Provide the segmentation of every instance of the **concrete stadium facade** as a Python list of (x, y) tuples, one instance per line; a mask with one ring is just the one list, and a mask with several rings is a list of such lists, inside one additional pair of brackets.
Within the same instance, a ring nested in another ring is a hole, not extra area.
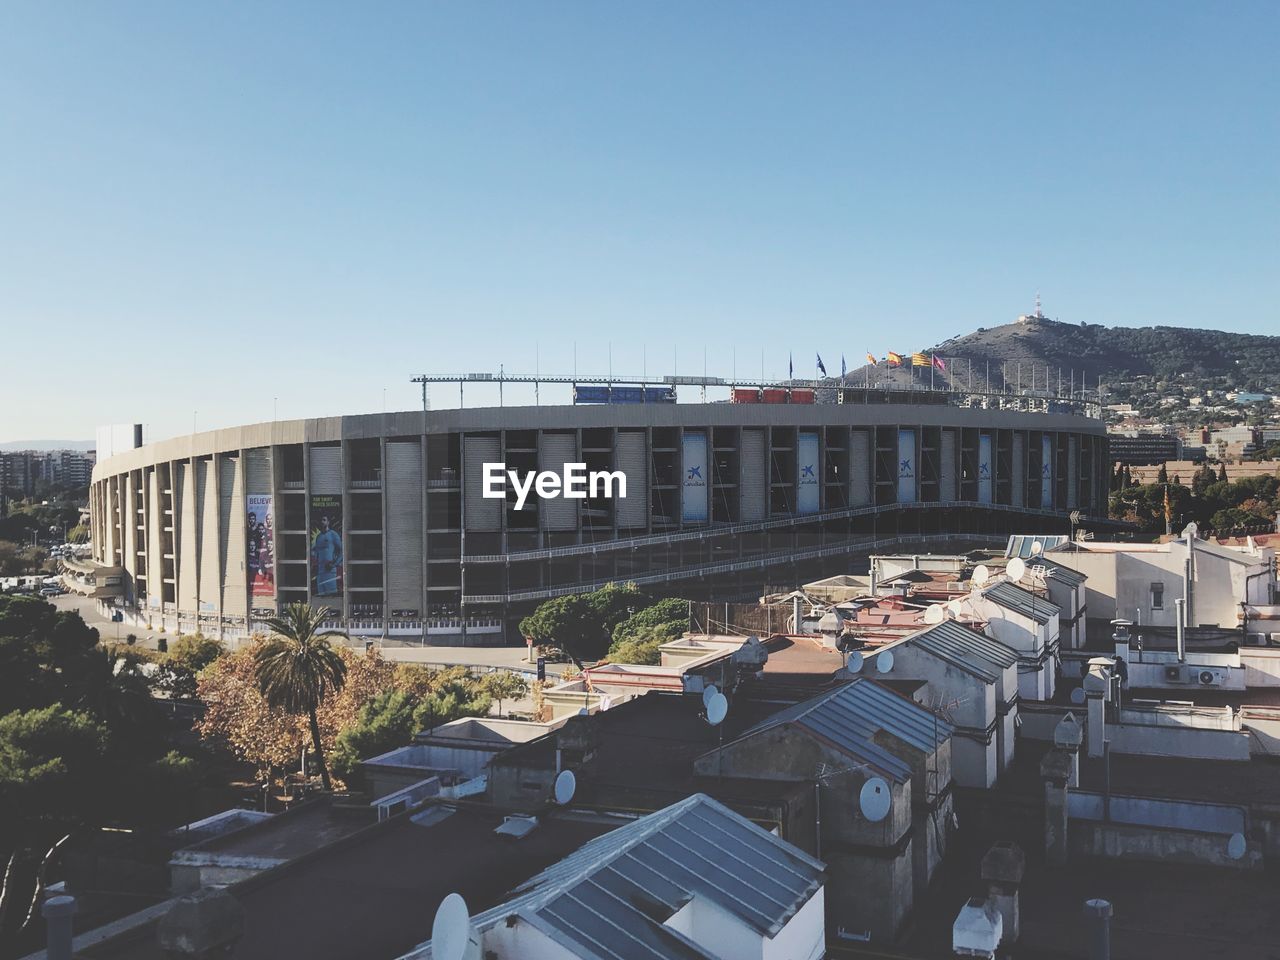
[[(242, 635), (285, 602), (306, 601), (330, 607), (352, 633), (480, 643), (516, 639), (514, 623), (538, 601), (610, 582), (635, 581), (652, 592), (729, 599), (827, 572), (844, 572), (853, 557), (918, 544), (932, 550), (1000, 540), (1010, 532), (1065, 532), (1072, 509), (1101, 522), (1106, 514), (1109, 462), (1103, 423), (1068, 403), (937, 393), (917, 398), (867, 392), (860, 402), (812, 404), (718, 403), (493, 407), (272, 422), (177, 437), (116, 454), (95, 466), (91, 495), (94, 562), (119, 574), (115, 603), (134, 621), (215, 635)], [(625, 473), (625, 498), (530, 499), (524, 509), (482, 495), (482, 465), (496, 461), (516, 471), (561, 470), (566, 463)]]

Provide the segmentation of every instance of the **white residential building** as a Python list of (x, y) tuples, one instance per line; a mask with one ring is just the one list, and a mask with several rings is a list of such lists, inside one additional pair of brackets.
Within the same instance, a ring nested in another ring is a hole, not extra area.
[(1275, 551), (1268, 547), (1230, 547), (1186, 536), (1163, 544), (1092, 542), (1081, 543), (1069, 554), (1055, 552), (1054, 559), (1087, 575), (1086, 600), (1090, 619), (1126, 619), (1145, 625), (1176, 628), (1176, 599), (1185, 599), (1187, 625), (1239, 629), (1245, 607), (1267, 607), (1276, 604)]
[(954, 781), (960, 786), (990, 788), (1013, 760), (1018, 702), (1018, 655), (1008, 647), (954, 620), (945, 620), (877, 650), (893, 652), (892, 667), (877, 676), (928, 681), (922, 704), (947, 719), (954, 728), (952, 739), (952, 765)]

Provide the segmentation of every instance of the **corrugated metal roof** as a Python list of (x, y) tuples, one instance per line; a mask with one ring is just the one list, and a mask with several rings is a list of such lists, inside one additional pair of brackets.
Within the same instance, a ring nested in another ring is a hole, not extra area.
[[(709, 900), (763, 936), (773, 937), (821, 886), (824, 864), (702, 794), (698, 794), (597, 838), (516, 889), (516, 897), (472, 919), (480, 932), (515, 915), (533, 925), (577, 956), (594, 960), (686, 960), (702, 960), (711, 955), (664, 922), (694, 898)], [(406, 956), (420, 958), (431, 956), (429, 943)]]
[(1079, 586), (1087, 581), (1087, 575), (1056, 561), (1042, 557), (1038, 562), (1045, 566), (1049, 577), (1074, 586)]
[(866, 678), (859, 677), (850, 683), (781, 711), (747, 731), (744, 738), (783, 724), (797, 723), (842, 750), (872, 765), (899, 782), (909, 780), (911, 771), (909, 764), (872, 740), (876, 733), (883, 730), (921, 751), (930, 752), (935, 748), (935, 732), (940, 741), (952, 736), (952, 726), (923, 707)]
[(1049, 600), (1038, 596), (1006, 580), (1002, 580), (995, 585), (984, 590), (983, 595), (1005, 607), (1027, 616), (1042, 624), (1048, 623), (1060, 615), (1059, 608)]
[(1017, 655), (1008, 647), (952, 620), (946, 620), (911, 636), (909, 642), (915, 643), (938, 656), (991, 682), (998, 680), (1001, 671), (1017, 664)]
[(1032, 543), (1041, 542), (1044, 553), (1070, 542), (1070, 538), (1064, 535), (1009, 535), (1005, 556), (1008, 558), (1019, 557), (1025, 560), (1032, 557)]

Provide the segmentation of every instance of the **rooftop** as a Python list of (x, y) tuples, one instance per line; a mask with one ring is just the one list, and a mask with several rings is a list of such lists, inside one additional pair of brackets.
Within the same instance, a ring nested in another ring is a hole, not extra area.
[[(306, 957), (310, 960), (349, 960), (354, 957), (387, 958), (401, 955), (429, 937), (435, 910), (448, 892), (460, 892), (476, 910), (494, 906), (515, 885), (616, 826), (619, 821), (596, 818), (588, 820), (545, 816), (531, 833), (518, 840), (495, 834), (503, 819), (502, 813), (466, 807), (431, 807), (425, 815), (398, 816), (292, 862), (227, 888), (245, 909), (245, 934), (233, 953), (235, 960), (276, 960), (283, 957)], [(115, 938), (76, 952), (86, 960), (163, 960), (152, 921)]]
[[(706, 958), (707, 952), (665, 923), (693, 899), (709, 901), (762, 936), (774, 937), (820, 887), (824, 865), (706, 796), (697, 794), (597, 838), (519, 887), (515, 898), (473, 918), (474, 927), (481, 932), (516, 915), (579, 957), (605, 960)], [(429, 943), (408, 955), (417, 960), (431, 956)]]
[(1017, 663), (1017, 656), (1010, 648), (975, 631), (956, 621), (948, 619), (912, 635), (900, 642), (914, 644), (957, 667), (988, 682), (995, 682), (1000, 679), (1001, 672)]
[(900, 783), (911, 777), (911, 766), (882, 746), (877, 735), (884, 732), (925, 753), (932, 752), (939, 741), (951, 737), (953, 726), (918, 704), (865, 677), (859, 677), (835, 689), (782, 710), (748, 730), (743, 736), (750, 736), (789, 723), (799, 724), (811, 733), (857, 759), (870, 764)]
[(983, 590), (983, 595), (1002, 606), (1032, 619), (1042, 625), (1057, 619), (1060, 614), (1059, 608), (1052, 602), (1006, 580), (1002, 580)]
[(238, 829), (223, 833), (177, 851), (175, 858), (193, 860), (200, 856), (226, 858), (251, 858), (266, 861), (285, 862), (354, 833), (371, 824), (375, 818), (366, 805), (348, 806), (338, 803), (327, 797), (319, 797), (302, 803), (290, 810), (265, 819), (259, 819)]

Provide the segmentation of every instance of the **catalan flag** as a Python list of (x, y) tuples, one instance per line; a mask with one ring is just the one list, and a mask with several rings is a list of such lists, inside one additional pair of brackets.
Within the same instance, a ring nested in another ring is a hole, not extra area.
[(877, 365), (878, 362), (876, 357), (871, 353), (868, 352), (866, 355), (867, 362), (871, 365)]
[(888, 364), (891, 366), (901, 366), (904, 361), (903, 356), (892, 351), (889, 351), (887, 357)]
[(917, 352), (912, 354), (912, 367), (929, 367), (931, 364), (929, 357), (923, 353)]

